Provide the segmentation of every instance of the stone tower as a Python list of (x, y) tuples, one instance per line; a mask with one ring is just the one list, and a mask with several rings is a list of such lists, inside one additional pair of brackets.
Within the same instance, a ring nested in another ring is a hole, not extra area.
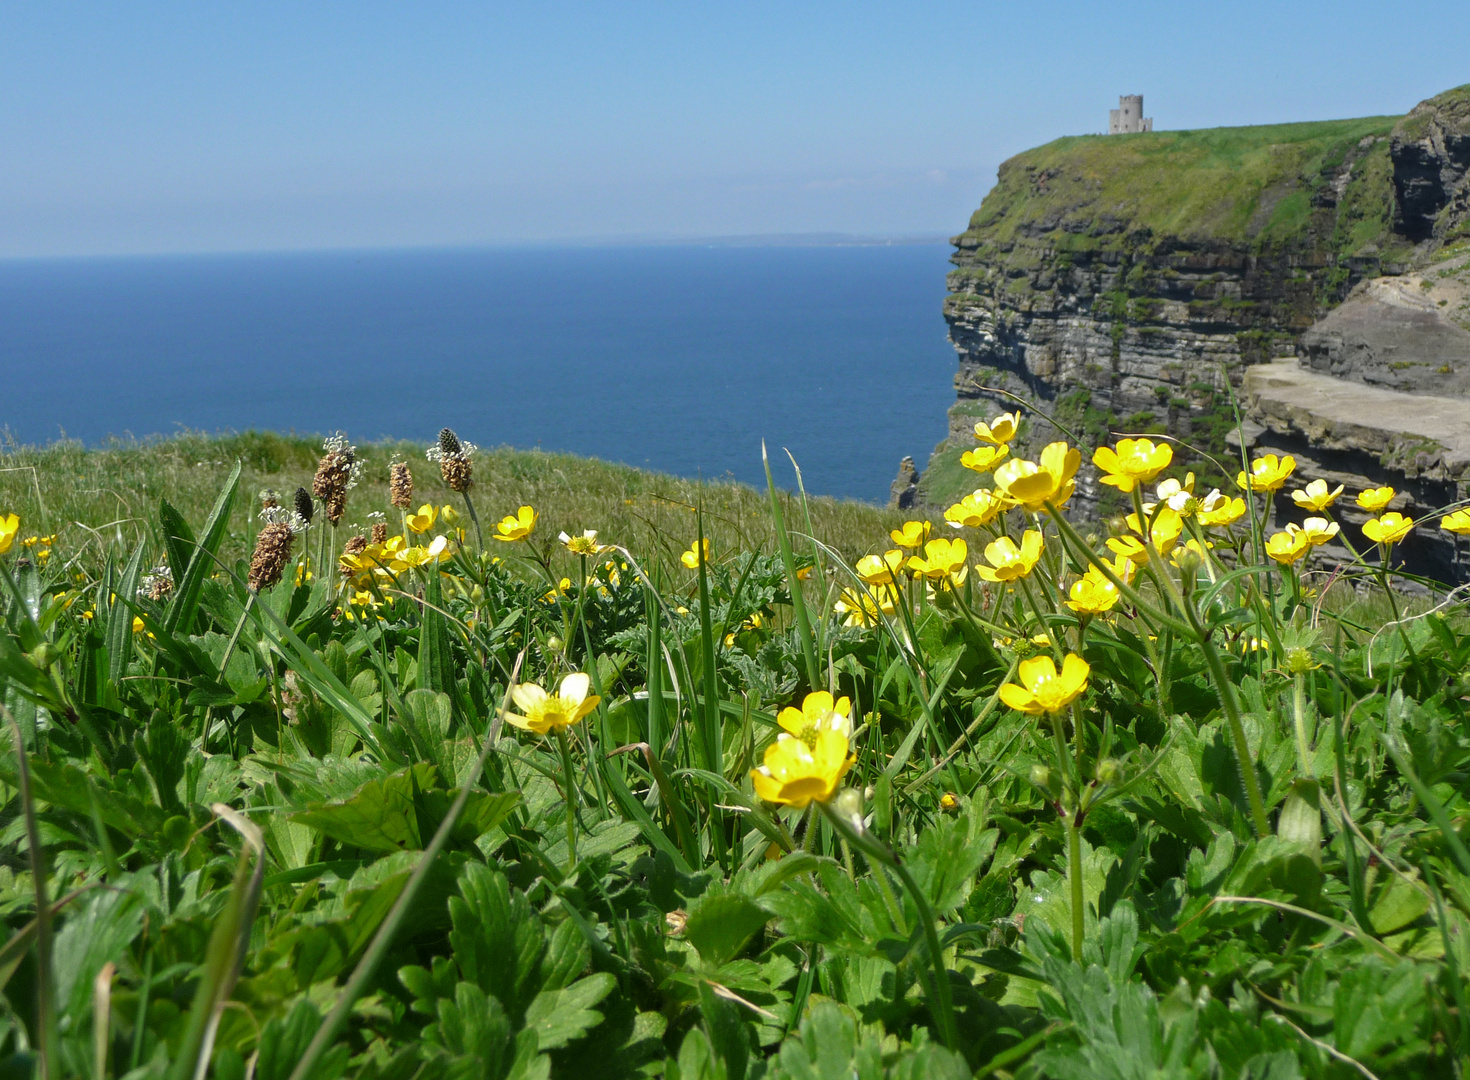
[(1117, 134), (1151, 132), (1153, 128), (1153, 119), (1142, 117), (1143, 107), (1143, 95), (1126, 95), (1119, 98), (1119, 108), (1110, 110), (1108, 134)]

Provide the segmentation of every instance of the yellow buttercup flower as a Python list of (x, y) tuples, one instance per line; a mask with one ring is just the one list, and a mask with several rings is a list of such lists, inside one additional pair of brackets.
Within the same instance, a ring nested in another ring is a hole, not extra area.
[(880, 614), (892, 616), (895, 612), (891, 593), (886, 589), (865, 588), (860, 591), (849, 588), (843, 589), (834, 605), (834, 611), (845, 616), (844, 625), (850, 627), (870, 627), (880, 624)]
[(1363, 534), (1376, 543), (1391, 544), (1404, 540), (1415, 524), (1414, 520), (1397, 512), (1391, 512), (1369, 520), (1362, 525)]
[(1304, 556), (1311, 547), (1304, 533), (1291, 524), (1286, 531), (1277, 532), (1266, 540), (1266, 553), (1273, 560), (1283, 565), (1293, 564)]
[(830, 728), (811, 732), (809, 740), (783, 732), (765, 752), (763, 765), (750, 773), (756, 795), (766, 801), (803, 809), (813, 801), (825, 803), (835, 794), (842, 779), (855, 761), (848, 753), (849, 741), (844, 733)]
[(845, 696), (835, 699), (828, 691), (816, 691), (806, 695), (800, 709), (789, 706), (783, 709), (777, 718), (778, 724), (786, 731), (799, 738), (806, 738), (809, 733), (827, 730), (836, 731), (847, 737), (851, 732), (851, 699)]
[(522, 505), (515, 515), (507, 515), (497, 526), (496, 540), (507, 542), (521, 541), (527, 539), (533, 530), (538, 518), (537, 512), (530, 505)]
[(569, 552), (579, 555), (595, 555), (611, 550), (610, 546), (597, 543), (597, 530), (584, 530), (580, 536), (571, 536), (564, 531), (559, 534), (559, 539), (562, 544)]
[(1137, 485), (1150, 482), (1172, 462), (1172, 448), (1166, 443), (1155, 443), (1149, 438), (1119, 439), (1115, 448), (1100, 447), (1094, 452), (1093, 463), (1104, 473), (1100, 481), (1125, 493), (1132, 492)]
[(559, 597), (567, 595), (571, 586), (570, 578), (562, 577), (556, 588), (547, 591), (542, 597), (543, 601), (552, 602), (556, 601)]
[(1090, 666), (1077, 654), (1068, 654), (1064, 659), (1062, 669), (1058, 673), (1051, 655), (1039, 655), (1021, 661), (1018, 670), (1021, 685), (1007, 683), (1000, 687), (999, 696), (1006, 705), (1021, 712), (1032, 715), (1061, 712), (1087, 689)]
[(953, 810), (958, 807), (959, 803), (958, 799), (953, 793), (945, 792), (941, 797), (939, 801), (940, 808), (947, 811)]
[(427, 532), (434, 526), (440, 513), (439, 509), (431, 504), (423, 504), (416, 513), (406, 514), (403, 519), (405, 527), (413, 533), (420, 534)]
[(512, 690), (512, 699), (521, 713), (507, 713), (506, 719), (515, 726), (541, 736), (574, 725), (596, 708), (600, 701), (600, 696), (589, 693), (590, 677), (587, 673), (575, 672), (564, 676), (555, 697), (536, 683), (518, 684)]
[(1313, 547), (1319, 546), (1326, 543), (1338, 535), (1340, 528), (1338, 524), (1319, 517), (1308, 517), (1298, 528), (1308, 544)]
[(711, 550), (709, 538), (705, 537), (702, 543), (702, 560), (701, 556), (701, 545), (699, 541), (694, 542), (689, 549), (681, 554), (680, 559), (682, 564), (688, 569), (697, 569), (702, 561), (707, 565), (711, 557)]
[(1286, 455), (1279, 458), (1274, 454), (1265, 454), (1251, 463), (1250, 474), (1242, 471), (1238, 474), (1237, 483), (1242, 489), (1254, 492), (1273, 492), (1282, 487), (1287, 478), (1294, 472), (1296, 463), (1292, 456)]
[(963, 498), (960, 502), (949, 507), (945, 513), (945, 520), (952, 526), (978, 528), (987, 525), (1006, 509), (1006, 500), (996, 490), (978, 489)]
[[(1183, 530), (1182, 517), (1166, 506), (1158, 510), (1152, 521), (1150, 532), (1151, 542), (1160, 555), (1168, 556), (1177, 543)], [(1139, 565), (1147, 564), (1150, 557), (1142, 539), (1142, 528), (1137, 514), (1128, 514), (1125, 520), (1127, 525), (1136, 535), (1109, 538), (1106, 546), (1117, 555), (1125, 557)]]
[(1460, 535), (1470, 535), (1470, 509), (1461, 509), (1445, 516), (1441, 521), (1441, 529)]
[(904, 523), (901, 529), (891, 530), (890, 537), (897, 546), (902, 548), (917, 549), (924, 545), (931, 533), (931, 523), (927, 521), (909, 521)]
[(1237, 521), (1245, 515), (1247, 509), (1243, 498), (1226, 496), (1216, 489), (1202, 500), (1196, 517), (1199, 523), (1208, 527), (1227, 527)]
[(990, 566), (977, 563), (976, 570), (983, 579), (990, 582), (1007, 582), (1021, 579), (1028, 575), (1039, 560), (1043, 548), (1042, 534), (1036, 530), (1026, 530), (1019, 547), (1008, 537), (1000, 537), (986, 546), (984, 554)]
[(13, 545), (15, 537), (19, 528), (20, 520), (17, 514), (13, 512), (0, 518), (0, 554), (6, 554)]
[(1075, 474), (1080, 466), (1081, 452), (1061, 441), (1046, 445), (1037, 462), (1014, 458), (1007, 461), (994, 471), (996, 487), (1031, 512), (1043, 510), (1048, 501), (1059, 507), (1067, 502), (1075, 488)]
[(442, 524), (451, 528), (460, 522), (460, 514), (449, 504), (444, 504), (439, 509), (439, 517)]
[(1000, 414), (989, 423), (977, 422), (974, 427), (974, 434), (978, 441), (995, 445), (1003, 445), (1012, 441), (1017, 433), (1020, 421), (1020, 414), (1016, 412)]
[(1296, 505), (1306, 510), (1319, 513), (1331, 506), (1343, 492), (1345, 486), (1340, 484), (1334, 489), (1329, 489), (1326, 479), (1319, 478), (1307, 484), (1305, 488), (1292, 492), (1292, 498)]
[(982, 473), (989, 472), (1009, 455), (1009, 448), (1003, 444), (990, 446), (985, 446), (964, 452), (961, 458), (961, 464), (968, 469)]
[(427, 546), (417, 546), (406, 548), (397, 554), (391, 568), (396, 571), (439, 563), (451, 558), (454, 553), (453, 547), (445, 536), (439, 535)]
[(963, 576), (967, 571), (968, 548), (965, 539), (940, 539), (929, 540), (925, 545), (923, 557), (915, 556), (909, 560), (909, 569), (929, 580), (943, 580)]
[[(1121, 595), (1117, 587), (1097, 567), (1090, 567), (1069, 589), (1066, 606), (1079, 614), (1096, 615), (1110, 611), (1118, 602)], [(1133, 564), (1125, 557), (1120, 556), (1114, 560), (1113, 569), (1119, 578), (1127, 582), (1127, 574), (1119, 571), (1127, 569), (1131, 570)]]
[(1357, 505), (1364, 510), (1376, 513), (1386, 508), (1395, 496), (1395, 488), (1385, 486), (1363, 491), (1356, 498)]
[(872, 586), (892, 584), (905, 565), (907, 558), (901, 550), (891, 549), (882, 555), (866, 555), (858, 561), (855, 571), (858, 576), (865, 584)]

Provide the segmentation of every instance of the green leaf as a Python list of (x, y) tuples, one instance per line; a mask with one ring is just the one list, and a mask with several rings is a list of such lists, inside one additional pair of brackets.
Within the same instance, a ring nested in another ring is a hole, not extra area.
[[(255, 1070), (256, 1080), (288, 1080), (295, 1066), (300, 1060), (321, 1022), (321, 1016), (311, 1002), (303, 998), (298, 1001), (284, 1020), (277, 1018), (271, 1020), (262, 1028)], [(351, 1050), (345, 1043), (335, 1046), (318, 1060), (313, 1073), (313, 1080), (335, 1080), (345, 1072)]]
[[(172, 596), (164, 621), (165, 628), (176, 635), (187, 635), (192, 631), (203, 583), (217, 568), (215, 557), (228, 532), (229, 517), (239, 485), (242, 464), (237, 461), (206, 522), (203, 542), (193, 549)], [(171, 563), (177, 576), (181, 564)]]
[(685, 928), (685, 937), (698, 951), (702, 960), (711, 968), (721, 966), (733, 958), (750, 939), (773, 917), (772, 913), (740, 893), (721, 892), (705, 894), (690, 913)]
[[(109, 596), (107, 600), (108, 622), (107, 626), (108, 680), (115, 689), (127, 673), (133, 651), (132, 613), (126, 605), (115, 601)], [(137, 592), (145, 546), (141, 541), (127, 563), (120, 582), (117, 587), (119, 596), (132, 598)]]
[(602, 1021), (603, 1015), (591, 1008), (609, 994), (616, 984), (614, 977), (606, 972), (598, 972), (559, 990), (543, 991), (533, 999), (525, 1014), (525, 1026), (537, 1034), (538, 1046), (543, 1049), (558, 1049), (581, 1037)]
[(426, 576), (424, 602), (421, 608), (422, 615), (418, 657), (418, 687), (437, 693), (451, 692), (455, 684), (451, 663), (450, 639), (444, 613), (440, 576), (436, 568), (430, 567)]

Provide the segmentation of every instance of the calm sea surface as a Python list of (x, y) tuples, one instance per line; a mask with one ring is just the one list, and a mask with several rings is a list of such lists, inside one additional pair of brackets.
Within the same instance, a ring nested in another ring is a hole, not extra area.
[(316, 432), (344, 429), (356, 442), (391, 436), (428, 440), (446, 424), (476, 443), (570, 451), (686, 475), (726, 476), (761, 484), (760, 441), (792, 449), (812, 492), (881, 501), (904, 453), (922, 461), (943, 436), (955, 362), (941, 315), (948, 247), (928, 244), (860, 247), (654, 247), (303, 254), (0, 262), (0, 424), (21, 442), (42, 443), (64, 435), (91, 443), (116, 435), (260, 428)]

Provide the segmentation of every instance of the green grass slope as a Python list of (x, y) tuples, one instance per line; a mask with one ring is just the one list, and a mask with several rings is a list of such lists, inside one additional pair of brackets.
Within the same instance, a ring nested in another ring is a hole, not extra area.
[(1043, 230), (1059, 251), (1097, 251), (1137, 245), (1139, 234), (1266, 247), (1289, 245), (1300, 238), (1311, 221), (1314, 203), (1349, 155), (1355, 159), (1341, 200), (1346, 219), (1330, 242), (1344, 254), (1390, 240), (1392, 193), (1387, 139), (1398, 117), (1389, 117), (1148, 133), (1135, 135), (1065, 137), (1011, 158), (1000, 167), (999, 181), (971, 220), (964, 247), (993, 245), (1004, 249)]

